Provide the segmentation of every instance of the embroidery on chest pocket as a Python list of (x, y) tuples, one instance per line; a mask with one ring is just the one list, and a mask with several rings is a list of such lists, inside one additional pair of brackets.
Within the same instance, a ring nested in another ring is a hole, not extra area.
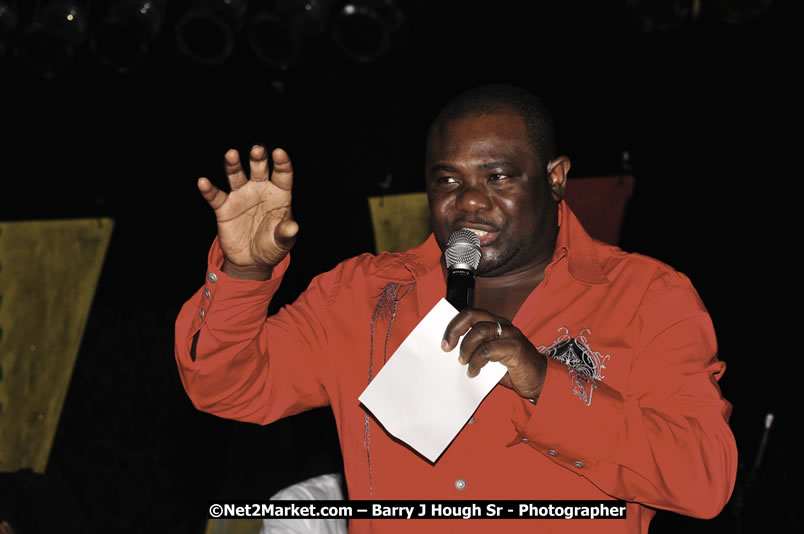
[(599, 352), (592, 349), (586, 336), (591, 333), (591, 329), (583, 328), (576, 337), (570, 337), (568, 327), (562, 327), (558, 329), (560, 336), (549, 346), (541, 346), (536, 349), (543, 354), (566, 364), (569, 370), (572, 390), (587, 406), (591, 405), (593, 392), (597, 387), (597, 382), (605, 378), (603, 371), (606, 367), (605, 363), (610, 359), (610, 355), (603, 355)]

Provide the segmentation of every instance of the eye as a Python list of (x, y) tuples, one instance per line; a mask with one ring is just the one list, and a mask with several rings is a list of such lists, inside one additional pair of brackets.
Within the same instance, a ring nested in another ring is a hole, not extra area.
[(503, 180), (509, 177), (508, 175), (500, 173), (496, 173), (489, 175), (489, 181), (496, 181)]
[(443, 185), (457, 183), (457, 182), (453, 177), (449, 176), (442, 176), (435, 179), (438, 184), (445, 184)]

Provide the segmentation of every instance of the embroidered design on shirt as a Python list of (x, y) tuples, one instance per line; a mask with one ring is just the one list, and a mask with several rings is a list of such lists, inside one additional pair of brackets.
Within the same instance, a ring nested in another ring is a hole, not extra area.
[[(368, 377), (369, 385), (373, 378), (374, 335), (377, 318), (390, 318), (383, 351), (383, 362), (387, 362), (387, 348), (397, 311), (399, 301), (415, 286), (415, 282), (408, 284), (404, 284), (390, 282), (384, 286), (376, 297), (378, 301), (372, 316), (370, 327), (370, 347)], [(370, 416), (366, 411), (364, 426), (364, 445), (367, 456), (369, 483), (369, 493), (373, 497), (373, 488), (370, 447)]]
[(610, 355), (603, 356), (600, 352), (591, 349), (586, 335), (591, 333), (591, 329), (582, 329), (576, 337), (572, 338), (569, 334), (569, 329), (561, 326), (558, 330), (560, 336), (549, 346), (541, 346), (536, 349), (543, 354), (565, 363), (568, 367), (573, 392), (582, 399), (587, 406), (591, 405), (593, 392), (597, 387), (597, 381), (604, 379), (603, 371), (606, 367), (605, 362), (610, 359)]

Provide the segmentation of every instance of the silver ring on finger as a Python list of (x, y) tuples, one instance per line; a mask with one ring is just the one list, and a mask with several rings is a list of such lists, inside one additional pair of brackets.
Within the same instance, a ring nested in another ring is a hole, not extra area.
[(495, 339), (499, 339), (501, 337), (502, 333), (502, 327), (499, 321), (496, 321), (497, 329), (497, 338)]

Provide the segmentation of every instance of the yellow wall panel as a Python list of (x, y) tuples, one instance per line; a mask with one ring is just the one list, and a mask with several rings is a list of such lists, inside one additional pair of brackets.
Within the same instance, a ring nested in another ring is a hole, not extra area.
[(403, 251), (423, 243), (431, 232), (428, 203), (425, 192), (368, 198), (375, 238), (376, 253), (384, 251), (393, 252)]
[(91, 219), (0, 223), (0, 471), (12, 471), (27, 467), (42, 474), (46, 465), (113, 226), (111, 219)]

